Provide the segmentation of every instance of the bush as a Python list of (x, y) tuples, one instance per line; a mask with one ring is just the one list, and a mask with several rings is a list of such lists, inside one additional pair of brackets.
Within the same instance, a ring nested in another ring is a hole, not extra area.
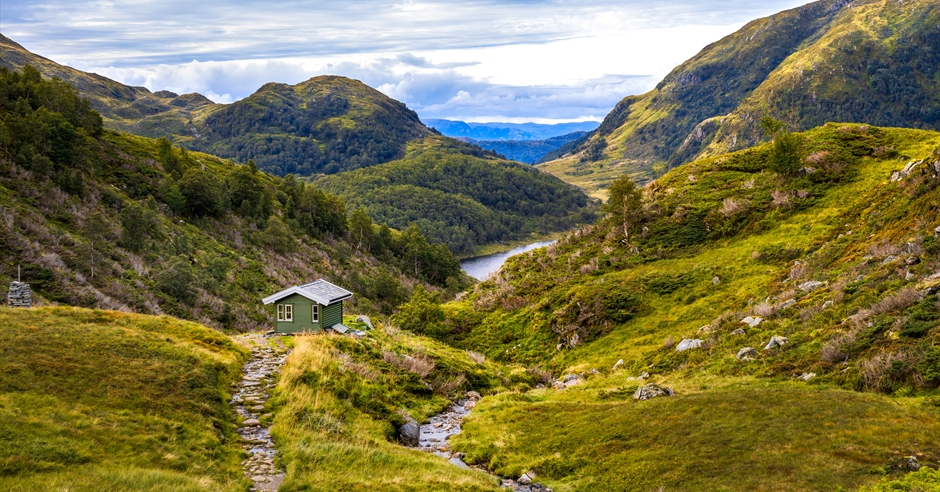
[(399, 307), (399, 312), (392, 317), (392, 321), (397, 324), (403, 329), (414, 332), (434, 336), (441, 336), (444, 327), (445, 315), (439, 303), (438, 296), (427, 291), (423, 286), (419, 285), (415, 289), (410, 300)]
[(166, 267), (157, 275), (156, 282), (156, 288), (161, 292), (179, 301), (192, 306), (195, 302), (195, 292), (194, 287), (196, 280), (196, 276), (191, 266), (188, 258), (184, 256), (177, 256), (170, 259)]

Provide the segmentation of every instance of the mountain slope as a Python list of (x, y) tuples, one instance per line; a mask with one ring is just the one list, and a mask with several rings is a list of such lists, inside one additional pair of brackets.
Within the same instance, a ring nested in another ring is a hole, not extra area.
[[(156, 314), (168, 313), (212, 326), (242, 330), (267, 326), (271, 319), (259, 300), (275, 290), (323, 277), (357, 293), (351, 304), (364, 312), (392, 312), (416, 281), (459, 287), (463, 279), (456, 261), (446, 248), (430, 245), (420, 234), (409, 236), (406, 247), (401, 234), (389, 230), (381, 246), (368, 254), (349, 241), (345, 207), (341, 201), (291, 177), (279, 178), (205, 154), (191, 153), (171, 146), (166, 140), (158, 141), (103, 129), (101, 118), (63, 81), (44, 81), (34, 68), (15, 74), (0, 67), (0, 196), (0, 248), (6, 261), (0, 267), (0, 283), (16, 277), (20, 265), (23, 277), (46, 302)], [(376, 228), (360, 221), (361, 228)]]
[[(545, 248), (511, 258), (495, 277), (477, 285), (466, 300), (445, 305), (451, 332), (441, 336), (457, 346), (481, 351), (495, 361), (530, 364), (533, 372), (582, 375), (587, 381), (563, 391), (546, 389), (484, 401), (481, 412), (471, 417), (456, 445), (471, 461), (492, 463), (501, 475), (532, 469), (552, 488), (578, 490), (598, 487), (685, 490), (721, 489), (808, 490), (847, 488), (873, 481), (872, 473), (903, 474), (911, 454), (926, 464), (940, 460), (940, 438), (914, 428), (936, 428), (940, 423), (936, 402), (940, 392), (940, 217), (940, 133), (852, 124), (829, 124), (796, 136), (796, 150), (772, 143), (683, 165), (648, 185), (626, 221), (614, 207), (612, 215)], [(636, 402), (630, 396), (648, 381), (674, 389), (676, 397)], [(795, 170), (775, 170), (778, 152), (793, 152), (802, 165)], [(681, 456), (707, 454), (710, 465), (703, 468)], [(893, 408), (918, 415), (906, 425), (896, 426), (904, 417)], [(772, 477), (781, 465), (787, 470), (785, 484)], [(820, 424), (827, 428), (825, 442), (816, 441)], [(785, 337), (774, 347), (772, 337)]]
[(656, 175), (655, 166), (670, 168), (697, 158), (752, 146), (762, 139), (759, 121), (766, 114), (783, 121), (793, 130), (809, 129), (829, 121), (853, 121), (877, 125), (940, 129), (940, 50), (940, 6), (929, 0), (919, 0), (901, 3), (876, 0), (823, 0), (751, 22), (739, 31), (703, 49), (698, 55), (673, 70), (651, 93), (622, 99), (591, 138), (580, 144), (574, 154), (545, 165), (546, 170), (592, 191), (600, 190), (624, 171), (644, 181)]
[(332, 173), (387, 162), (402, 156), (406, 142), (432, 134), (414, 113), (402, 104), (355, 80), (333, 76), (316, 77), (296, 85), (269, 83), (245, 99), (229, 104), (216, 104), (198, 94), (178, 95), (167, 91), (151, 92), (145, 88), (127, 86), (101, 76), (75, 70), (29, 52), (8, 38), (0, 35), (0, 66), (16, 71), (29, 63), (47, 77), (58, 77), (72, 85), (101, 113), (108, 127), (147, 137), (166, 137), (189, 148), (245, 163), (252, 158), (262, 170), (278, 175)]
[(319, 188), (343, 198), (352, 210), (363, 206), (375, 221), (402, 230), (410, 224), (417, 224), (429, 239), (446, 243), (451, 250), (459, 253), (470, 252), (474, 246), (512, 239), (521, 239), (532, 233), (545, 233), (565, 230), (593, 219), (593, 205), (581, 191), (550, 175), (520, 164), (494, 158), (481, 152), (479, 148), (444, 137), (435, 136), (410, 143), (405, 158), (388, 163), (330, 176), (314, 182)]

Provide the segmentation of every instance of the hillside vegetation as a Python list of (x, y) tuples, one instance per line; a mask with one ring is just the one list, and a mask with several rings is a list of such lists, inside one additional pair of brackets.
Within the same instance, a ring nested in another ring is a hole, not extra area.
[[(477, 285), (466, 300), (445, 305), (446, 328), (436, 336), (457, 346), (480, 351), (495, 361), (528, 364), (536, 374), (584, 374), (587, 383), (564, 390), (542, 390), (484, 400), (482, 409), (469, 418), (456, 446), (472, 460), (507, 476), (533, 468), (554, 490), (582, 490), (603, 485), (612, 490), (634, 490), (636, 483), (673, 490), (729, 489), (770, 490), (814, 490), (852, 487), (905, 472), (908, 455), (934, 467), (940, 459), (940, 440), (936, 439), (940, 332), (940, 208), (940, 133), (831, 123), (804, 134), (779, 133), (773, 143), (684, 165), (646, 187), (634, 205), (628, 187), (618, 186), (607, 218), (548, 247), (512, 258), (494, 278)], [(650, 381), (673, 388), (678, 396), (648, 402), (632, 401), (634, 390)], [(682, 339), (699, 340), (700, 347), (677, 352)], [(778, 348), (765, 348), (774, 336), (787, 338)], [(689, 449), (710, 459), (688, 460)], [(762, 318), (751, 326), (741, 322), (747, 316)]]
[(545, 233), (565, 230), (593, 220), (595, 205), (579, 190), (550, 175), (520, 164), (494, 158), (474, 146), (438, 136), (410, 142), (405, 158), (388, 163), (328, 177), (314, 182), (317, 187), (343, 198), (351, 209), (364, 208), (375, 221), (401, 230), (415, 223), (429, 240), (443, 243), (456, 253), (471, 252), (476, 245), (523, 238), (532, 233)]
[(242, 451), (235, 430), (234, 415), (228, 407), (228, 385), (238, 378), (247, 352), (233, 344), (228, 337), (206, 327), (168, 317), (156, 317), (73, 308), (0, 309), (0, 432), (4, 444), (0, 450), (0, 488), (6, 491), (67, 490), (237, 491), (247, 489), (240, 465)]
[(416, 229), (405, 235), (358, 220), (357, 231), (372, 230), (381, 240), (368, 255), (352, 240), (342, 200), (290, 177), (278, 178), (259, 171), (252, 164), (238, 165), (205, 154), (189, 153), (167, 143), (103, 129), (101, 117), (63, 81), (43, 81), (37, 70), (27, 67), (22, 74), (0, 69), (0, 214), (0, 247), (6, 260), (0, 267), (0, 283), (14, 278), (20, 265), (23, 279), (47, 302), (157, 314), (167, 313), (217, 327), (247, 329), (268, 326), (269, 317), (259, 300), (277, 289), (322, 277), (357, 292), (351, 305), (363, 312), (391, 312), (417, 282), (458, 289), (464, 281), (457, 262), (444, 245), (430, 245)]
[(544, 165), (546, 170), (587, 190), (593, 196), (603, 197), (608, 183), (624, 172), (643, 182), (670, 168), (693, 160), (756, 145), (765, 136), (758, 123), (766, 114), (781, 120), (793, 131), (809, 129), (829, 121), (851, 121), (883, 126), (940, 129), (940, 53), (936, 48), (940, 43), (940, 6), (930, 0), (891, 2), (878, 0), (823, 0), (748, 23), (743, 29), (703, 49), (698, 55), (673, 70), (652, 92), (624, 98), (612, 111), (591, 138), (581, 141), (568, 156)]

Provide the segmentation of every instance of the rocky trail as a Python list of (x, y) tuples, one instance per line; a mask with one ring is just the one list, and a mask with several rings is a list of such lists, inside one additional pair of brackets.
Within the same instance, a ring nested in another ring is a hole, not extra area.
[[(445, 411), (430, 418), (429, 423), (418, 426), (417, 447), (422, 450), (436, 455), (448, 460), (453, 465), (464, 468), (481, 470), (492, 475), (490, 471), (481, 466), (470, 466), (463, 461), (464, 453), (452, 451), (447, 441), (451, 436), (460, 434), (462, 421), (476, 405), (482, 396), (478, 393), (471, 391), (466, 394), (464, 399), (460, 399)], [(535, 481), (535, 473), (530, 471), (515, 480), (499, 477), (502, 482), (500, 487), (516, 492), (552, 492), (552, 490)]]
[(270, 390), (275, 386), (275, 380), (290, 350), (279, 343), (274, 348), (269, 344), (270, 338), (259, 333), (237, 337), (238, 341), (251, 348), (251, 359), (244, 365), (242, 380), (237, 383), (231, 403), (238, 415), (244, 419), (237, 431), (244, 443), (243, 448), (251, 455), (242, 464), (246, 476), (253, 482), (252, 491), (277, 491), (285, 477), (284, 471), (278, 468), (277, 451), (269, 431), (272, 414), (264, 413)]

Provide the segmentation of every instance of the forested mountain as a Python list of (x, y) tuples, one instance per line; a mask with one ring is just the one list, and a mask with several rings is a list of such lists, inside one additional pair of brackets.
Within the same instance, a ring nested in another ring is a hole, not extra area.
[(416, 223), (428, 239), (445, 243), (456, 253), (470, 252), (474, 246), (500, 241), (523, 238), (532, 233), (545, 233), (564, 230), (592, 220), (595, 206), (581, 191), (548, 174), (523, 165), (496, 158), (477, 147), (441, 136), (433, 136), (425, 139), (411, 142), (404, 158), (388, 163), (330, 176), (313, 183), (320, 188), (343, 198), (350, 209), (364, 208), (376, 222), (402, 229)]
[(390, 312), (419, 280), (433, 285), (457, 288), (464, 282), (457, 262), (444, 245), (430, 245), (416, 229), (402, 234), (359, 221), (356, 232), (367, 229), (381, 239), (367, 254), (352, 241), (342, 200), (292, 177), (280, 178), (258, 171), (252, 162), (242, 166), (211, 156), (175, 148), (166, 140), (152, 140), (103, 129), (101, 116), (67, 84), (59, 80), (44, 81), (37, 70), (27, 66), (22, 73), (0, 69), (0, 211), (0, 247), (5, 261), (0, 267), (0, 283), (16, 277), (19, 265), (26, 280), (45, 301), (146, 313), (168, 313), (214, 326), (244, 329), (267, 325), (268, 317), (259, 300), (278, 288), (322, 277), (355, 291), (354, 307), (365, 312)]
[(269, 83), (245, 99), (229, 104), (216, 104), (198, 94), (179, 95), (166, 91), (152, 93), (144, 88), (127, 86), (98, 75), (86, 73), (63, 66), (29, 52), (8, 38), (0, 36), (0, 66), (16, 70), (30, 63), (46, 77), (57, 76), (76, 87), (102, 115), (106, 126), (138, 135), (155, 138), (166, 137), (177, 145), (246, 163), (251, 158), (261, 170), (282, 176), (289, 174), (308, 176), (319, 173), (334, 173), (389, 161), (403, 157), (406, 142), (432, 134), (415, 113), (402, 104), (355, 80), (333, 76), (316, 77), (296, 85)]
[(737, 32), (703, 49), (698, 55), (673, 70), (653, 91), (643, 95), (626, 97), (610, 113), (592, 137), (580, 143), (569, 156), (545, 165), (548, 171), (592, 191), (603, 188), (620, 173), (626, 172), (643, 181), (664, 170), (701, 157), (756, 145), (764, 137), (759, 122), (766, 115), (782, 120), (790, 130), (805, 130), (830, 121), (862, 122), (875, 125), (933, 129), (940, 129), (940, 4), (930, 0), (895, 2), (876, 0), (822, 0), (749, 23)]
[(586, 132), (579, 131), (542, 140), (476, 140), (468, 138), (460, 138), (466, 142), (476, 145), (484, 149), (493, 151), (511, 160), (531, 164), (541, 161), (545, 156), (562, 147), (585, 136)]

